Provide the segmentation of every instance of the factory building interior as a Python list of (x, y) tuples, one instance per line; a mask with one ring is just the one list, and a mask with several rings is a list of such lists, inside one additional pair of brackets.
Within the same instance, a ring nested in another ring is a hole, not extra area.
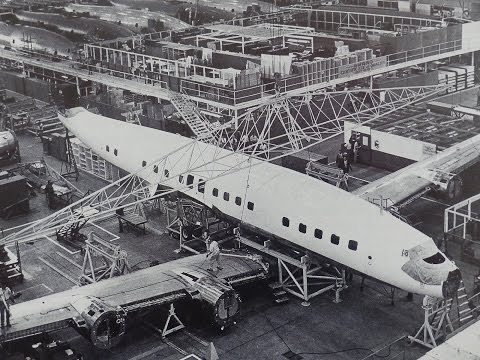
[(0, 3), (0, 359), (221, 360), (295, 359), (402, 360), (480, 359), (480, 37), (480, 4), (474, 1), (418, 2), (411, 0), (268, 0), (252, 3), (245, 1), (122, 1), (14, 0)]

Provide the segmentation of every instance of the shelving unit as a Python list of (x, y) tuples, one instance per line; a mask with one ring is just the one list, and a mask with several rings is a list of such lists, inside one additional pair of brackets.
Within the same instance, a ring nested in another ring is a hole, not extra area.
[(104, 180), (112, 182), (118, 180), (121, 176), (120, 169), (111, 164), (105, 160), (83, 144), (78, 138), (70, 139), (74, 157), (77, 164), (78, 168), (88, 173), (98, 177)]

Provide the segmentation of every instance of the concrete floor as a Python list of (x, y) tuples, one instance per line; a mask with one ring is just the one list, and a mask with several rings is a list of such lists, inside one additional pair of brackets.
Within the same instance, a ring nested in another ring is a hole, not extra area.
[[(144, 318), (131, 321), (127, 335), (121, 345), (111, 350), (103, 351), (93, 348), (90, 343), (70, 328), (53, 334), (54, 338), (70, 341), (74, 349), (82, 352), (87, 360), (99, 359), (161, 359), (176, 360), (185, 356), (178, 349), (201, 356), (205, 354), (207, 342), (213, 341), (222, 360), (232, 359), (364, 359), (374, 350), (380, 349), (406, 334), (412, 334), (422, 323), (421, 297), (415, 296), (413, 302), (406, 302), (404, 292), (398, 290), (395, 306), (390, 305), (390, 300), (382, 294), (383, 287), (370, 281), (362, 293), (360, 289), (360, 279), (355, 277), (350, 287), (342, 293), (342, 302), (338, 304), (333, 303), (333, 293), (327, 293), (314, 299), (309, 307), (303, 307), (300, 300), (293, 298), (285, 305), (274, 305), (267, 287), (261, 284), (250, 286), (239, 291), (243, 300), (241, 317), (236, 325), (222, 332), (214, 330), (199, 318), (198, 309), (179, 310), (179, 316), (183, 319), (188, 319), (188, 332), (183, 331), (169, 336), (167, 341), (163, 341), (160, 335), (149, 327), (146, 320), (158, 327), (162, 327), (161, 319), (165, 311), (155, 311)], [(22, 294), (20, 301), (27, 300), (71, 288), (81, 272), (79, 268), (63, 258), (67, 257), (79, 265), (83, 257), (79, 254), (72, 254), (57, 243), (44, 238), (28, 244), (22, 244), (20, 248), (25, 275), (25, 281), (14, 288)], [(134, 267), (144, 267), (154, 260), (165, 262), (188, 254), (175, 254), (178, 242), (165, 233), (166, 216), (158, 212), (149, 213), (150, 225), (156, 229), (143, 236), (127, 233), (119, 234), (116, 220), (108, 220), (98, 224), (103, 230), (91, 225), (85, 232), (92, 230), (110, 239), (115, 235), (122, 235), (114, 242), (127, 251), (129, 264)], [(434, 237), (440, 236), (443, 222), (442, 217), (445, 204), (421, 199), (406, 210), (415, 216), (421, 230)], [(44, 217), (49, 214), (43, 194), (39, 194), (31, 203), (32, 213), (5, 221), (0, 218), (0, 227), (6, 228)], [(24, 134), (20, 139), (22, 157), (24, 162), (37, 160), (42, 156), (40, 140)], [(390, 348), (391, 354), (404, 353), (403, 359), (415, 359), (427, 351), (423, 348), (406, 344), (403, 340)], [(77, 185), (82, 190), (97, 189), (105, 185), (104, 181), (82, 172)], [(468, 290), (471, 291), (473, 275), (477, 269), (454, 258), (462, 271)], [(382, 175), (382, 171), (358, 166), (353, 173), (370, 181)], [(334, 140), (324, 145), (316, 151), (327, 153), (337, 149), (341, 140)], [(60, 169), (60, 162), (47, 155), (46, 162), (55, 168)], [(46, 265), (45, 260), (56, 267), (63, 275)], [(289, 351), (296, 353), (297, 357), (283, 356)], [(382, 354), (389, 353), (388, 347)], [(455, 257), (459, 252), (452, 251)]]

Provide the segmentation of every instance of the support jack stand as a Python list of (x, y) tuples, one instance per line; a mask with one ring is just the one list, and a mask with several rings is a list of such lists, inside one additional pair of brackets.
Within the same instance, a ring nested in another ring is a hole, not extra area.
[(424, 322), (414, 336), (410, 336), (408, 337), (411, 342), (415, 342), (431, 349), (436, 348), (438, 339), (447, 335), (447, 331), (453, 332), (453, 326), (449, 316), (452, 304), (452, 299), (443, 300), (435, 303), (433, 298), (425, 296), (422, 307), (424, 310)]
[[(169, 310), (169, 314), (162, 331), (162, 338), (164, 338), (168, 335), (172, 333), (182, 329), (186, 327), (184, 325), (180, 320), (175, 312), (175, 308), (173, 304), (171, 304)], [(176, 321), (178, 325), (174, 327), (170, 328), (168, 327), (171, 325), (170, 322), (172, 319)]]

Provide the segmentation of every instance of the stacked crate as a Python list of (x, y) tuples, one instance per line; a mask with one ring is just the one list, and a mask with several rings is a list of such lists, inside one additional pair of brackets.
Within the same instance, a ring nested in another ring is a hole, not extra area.
[(371, 60), (374, 59), (373, 50), (367, 48), (329, 58), (324, 58), (318, 57), (311, 61), (307, 61), (297, 62), (292, 64), (292, 73), (298, 78), (300, 83), (304, 86), (327, 82), (345, 75), (340, 75), (339, 71), (340, 67), (354, 64)]
[(68, 161), (67, 146), (66, 133), (52, 133), (49, 137), (49, 143), (48, 154), (62, 161)]
[(452, 84), (453, 86), (447, 89), (446, 93), (450, 93), (472, 87), (474, 86), (474, 66), (466, 65), (457, 65), (453, 64), (448, 66), (442, 66), (438, 68), (438, 76), (439, 84)]

